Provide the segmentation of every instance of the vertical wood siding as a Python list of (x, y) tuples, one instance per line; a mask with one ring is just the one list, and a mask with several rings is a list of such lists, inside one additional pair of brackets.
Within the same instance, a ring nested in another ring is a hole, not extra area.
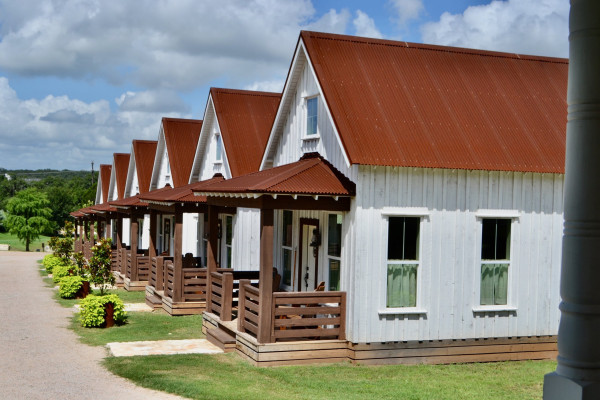
[[(563, 216), (563, 176), (551, 174), (422, 169), (360, 166), (358, 170), (357, 193), (350, 212), (346, 216), (343, 237), (344, 255), (353, 261), (342, 269), (342, 288), (348, 292), (348, 339), (354, 342), (403, 341), (542, 335), (556, 335), (558, 327), (559, 281)], [(426, 207), (429, 215), (422, 219), (420, 238), (420, 264), (418, 272), (417, 306), (426, 310), (425, 315), (379, 314), (378, 310), (385, 310), (387, 275), (387, 218), (381, 215), (383, 207)], [(496, 210), (518, 210), (521, 216), (512, 223), (509, 277), (509, 305), (517, 307), (516, 312), (499, 312), (475, 313), (472, 308), (479, 305), (481, 234), (481, 220), (476, 217), (476, 211), (481, 209)]]
[(260, 210), (256, 209), (242, 208), (237, 208), (237, 212), (233, 219), (232, 257), (232, 266), (236, 271), (259, 270), (260, 262), (259, 256), (260, 252)]

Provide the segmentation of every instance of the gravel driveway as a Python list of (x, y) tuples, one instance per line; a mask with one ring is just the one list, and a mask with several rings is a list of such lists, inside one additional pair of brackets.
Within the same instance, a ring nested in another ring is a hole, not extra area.
[(72, 311), (57, 304), (52, 298), (53, 290), (45, 286), (38, 272), (39, 267), (36, 261), (44, 256), (44, 253), (4, 252), (0, 253), (0, 355), (0, 399), (125, 399), (129, 400), (144, 399), (182, 399), (178, 397), (137, 387), (128, 381), (110, 373), (99, 364), (107, 351), (101, 347), (92, 347), (80, 343), (76, 335), (67, 328)]

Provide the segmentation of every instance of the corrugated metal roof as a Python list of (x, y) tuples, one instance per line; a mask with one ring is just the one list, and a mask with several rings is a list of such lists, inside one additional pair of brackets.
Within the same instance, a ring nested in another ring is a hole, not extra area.
[(259, 168), (262, 157), (281, 98), (280, 93), (215, 88), (211, 88), (210, 92), (219, 123), (232, 177), (238, 176), (257, 171)]
[(197, 182), (163, 191), (152, 191), (142, 195), (140, 195), (140, 199), (145, 201), (159, 203), (202, 203), (206, 202), (206, 197), (200, 196), (195, 196), (193, 192), (194, 190), (198, 190), (224, 180), (223, 176), (219, 174), (212, 178), (207, 180)]
[(355, 184), (342, 174), (326, 160), (316, 153), (307, 153), (299, 161), (281, 166), (252, 173), (213, 184), (193, 191), (203, 193), (260, 193), (283, 194), (314, 195), (345, 196), (355, 196)]
[[(142, 195), (138, 194), (137, 195), (128, 197), (123, 199), (108, 202), (110, 205), (116, 207), (120, 208), (141, 207), (147, 207), (149, 203), (142, 201), (140, 197)], [(157, 189), (153, 191), (147, 193), (159, 193), (163, 191), (168, 191), (173, 188), (168, 184), (166, 186), (160, 189)]]
[(162, 121), (163, 130), (166, 144), (166, 149), (169, 159), (173, 184), (176, 187), (184, 185), (188, 183), (191, 170), (193, 163), (198, 140), (202, 124), (202, 120), (168, 118), (164, 117)]
[(101, 203), (108, 200), (108, 195), (112, 165), (108, 164), (101, 164), (99, 168), (100, 176), (100, 180), (102, 185), (101, 190), (102, 194)]
[(91, 207), (94, 211), (103, 212), (115, 212), (118, 210), (117, 209), (113, 207), (107, 202), (100, 204), (91, 206)]
[(133, 140), (132, 145), (135, 159), (138, 182), (139, 190), (140, 193), (146, 193), (149, 189), (152, 172), (155, 156), (158, 141), (142, 140)]
[(301, 36), (350, 162), (356, 164), (419, 167), (564, 173), (567, 105), (566, 101), (568, 60), (410, 43), (302, 31)]
[(114, 153), (115, 181), (118, 199), (122, 199), (124, 195), (125, 188), (130, 157), (130, 153)]

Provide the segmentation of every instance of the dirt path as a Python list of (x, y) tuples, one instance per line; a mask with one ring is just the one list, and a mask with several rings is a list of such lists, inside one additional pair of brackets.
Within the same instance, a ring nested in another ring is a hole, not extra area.
[(99, 347), (92, 347), (80, 343), (74, 333), (67, 328), (72, 311), (58, 305), (52, 298), (53, 290), (45, 286), (39, 275), (36, 261), (42, 257), (44, 253), (0, 252), (0, 357), (0, 397), (7, 399), (123, 399), (131, 400), (144, 399), (181, 399), (178, 397), (137, 387), (128, 381), (109, 373), (99, 363), (106, 354), (106, 349)]

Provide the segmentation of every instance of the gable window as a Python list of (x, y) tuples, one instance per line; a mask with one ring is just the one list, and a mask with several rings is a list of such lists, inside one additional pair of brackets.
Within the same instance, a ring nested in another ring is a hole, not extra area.
[(506, 305), (508, 298), (508, 274), (510, 263), (510, 255), (511, 219), (503, 218), (482, 218), (481, 271), (480, 298), (480, 305)]
[(288, 210), (284, 210), (282, 213), (282, 218), (281, 253), (282, 261), (281, 259), (282, 267), (282, 284), (286, 286), (292, 286), (292, 260), (293, 256), (292, 245), (292, 237), (293, 215), (292, 211)]
[(419, 249), (420, 217), (389, 217), (388, 228), (387, 257), (387, 288), (386, 307), (390, 308), (407, 307), (416, 307), (417, 289), (417, 275), (419, 264)]
[(329, 268), (328, 277), (328, 287), (330, 291), (340, 291), (340, 276), (341, 254), (342, 217), (342, 215), (336, 214), (328, 214), (328, 233), (327, 248), (328, 270)]
[(311, 97), (306, 100), (307, 112), (307, 125), (306, 136), (313, 136), (317, 135), (318, 117), (318, 97)]
[(218, 134), (215, 135), (216, 147), (216, 160), (217, 162), (221, 162), (222, 160), (222, 140), (220, 135)]

